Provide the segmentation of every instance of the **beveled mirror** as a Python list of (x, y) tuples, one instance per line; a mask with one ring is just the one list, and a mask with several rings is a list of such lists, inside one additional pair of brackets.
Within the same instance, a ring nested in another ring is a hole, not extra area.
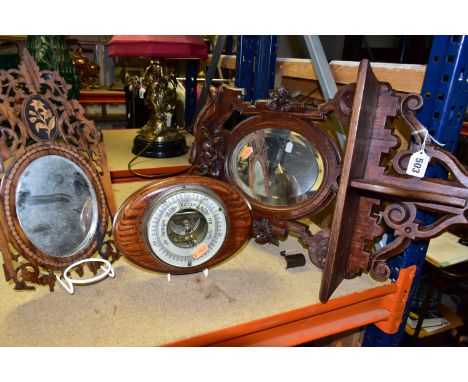
[(295, 219), (316, 214), (327, 205), (333, 195), (340, 159), (337, 148), (329, 135), (319, 127), (311, 122), (280, 115), (271, 116), (260, 115), (248, 118), (236, 125), (227, 138), (225, 152), (225, 180), (243, 193), (252, 205), (254, 214), (259, 218), (290, 218)]
[(99, 247), (96, 238), (98, 233), (102, 236), (107, 229), (109, 216), (104, 191), (97, 175), (90, 165), (77, 153), (65, 147), (50, 143), (46, 146), (41, 143), (27, 147), (25, 151), (6, 172), (2, 179), (1, 192), (4, 201), (3, 208), (7, 226), (13, 243), (31, 263), (55, 269), (64, 268), (76, 261), (93, 255)]
[(323, 159), (315, 146), (301, 135), (283, 128), (265, 128), (265, 129), (248, 134), (234, 147), (230, 161), (230, 172), (234, 181), (242, 191), (252, 198), (266, 205), (288, 206), (300, 203), (311, 197), (319, 188), (323, 181), (324, 173), (324, 164)]
[[(111, 232), (111, 218), (115, 210), (108, 171), (100, 131), (84, 117), (84, 110), (78, 102), (67, 98), (68, 86), (55, 72), (41, 71), (26, 49), (18, 68), (0, 72), (0, 161), (1, 189), (0, 221), (3, 234), (0, 241), (6, 279), (14, 282), (16, 289), (33, 289), (30, 283), (45, 284), (53, 290), (56, 278), (54, 272), (61, 272), (76, 261), (88, 258), (98, 253), (105, 258), (116, 258), (117, 254), (109, 237)], [(100, 264), (92, 261), (88, 266), (95, 274)], [(80, 266), (75, 269), (79, 275), (83, 275), (84, 268)]]
[(98, 206), (96, 194), (89, 178), (79, 166), (69, 159), (56, 155), (45, 155), (30, 162), (19, 177), (15, 191), (16, 213), (21, 227), (26, 236), (36, 248), (49, 256), (59, 258), (67, 258), (83, 250), (90, 242), (96, 231), (98, 219)]

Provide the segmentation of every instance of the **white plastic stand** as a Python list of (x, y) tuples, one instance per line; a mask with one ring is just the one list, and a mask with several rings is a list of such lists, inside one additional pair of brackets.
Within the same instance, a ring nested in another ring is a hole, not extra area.
[[(80, 285), (84, 285), (89, 284), (100, 281), (108, 276), (113, 278), (115, 275), (114, 269), (109, 261), (104, 259), (96, 258), (90, 258), (81, 260), (68, 266), (63, 273), (63, 280), (56, 274), (56, 279), (65, 290), (70, 294), (74, 294), (74, 284)], [(68, 273), (75, 267), (79, 265), (88, 262), (99, 262), (105, 265), (100, 267), (103, 273), (87, 279), (73, 279), (68, 276)]]

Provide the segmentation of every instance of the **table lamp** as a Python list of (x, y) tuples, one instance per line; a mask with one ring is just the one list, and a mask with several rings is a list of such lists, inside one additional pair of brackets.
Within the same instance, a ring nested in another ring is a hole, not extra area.
[(143, 57), (151, 59), (150, 64), (146, 69), (143, 78), (143, 85), (145, 89), (145, 104), (150, 110), (148, 122), (140, 129), (134, 140), (132, 151), (135, 155), (155, 158), (172, 157), (182, 155), (187, 151), (185, 137), (167, 123), (167, 112), (173, 115), (175, 107), (177, 81), (173, 69), (167, 65), (165, 59), (207, 59), (207, 46), (200, 36), (174, 35), (120, 35), (112, 37), (109, 43), (108, 55), (122, 57)]

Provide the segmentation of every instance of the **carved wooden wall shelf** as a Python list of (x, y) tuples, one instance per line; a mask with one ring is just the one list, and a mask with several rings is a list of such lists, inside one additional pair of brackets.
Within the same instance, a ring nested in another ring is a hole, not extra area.
[[(16, 289), (35, 289), (30, 283), (48, 285), (52, 291), (56, 280), (55, 273), (62, 271), (73, 262), (92, 256), (98, 251), (102, 257), (116, 259), (117, 253), (110, 237), (112, 217), (115, 209), (106, 157), (103, 146), (101, 132), (84, 115), (84, 110), (78, 101), (66, 99), (69, 86), (57, 72), (41, 71), (25, 48), (18, 68), (0, 72), (0, 175), (1, 183), (0, 216), (1, 232), (0, 247), (4, 262), (3, 267), (7, 281), (13, 280)], [(100, 265), (94, 262), (87, 265), (94, 274)], [(83, 275), (83, 266), (75, 268), (78, 274)]]
[[(422, 105), (422, 96), (414, 94), (396, 98), (389, 84), (377, 81), (367, 60), (360, 65), (350, 117), (347, 144), (327, 251), (320, 295), (321, 301), (326, 302), (343, 278), (353, 278), (366, 271), (378, 279), (386, 279), (390, 273), (387, 260), (403, 251), (413, 241), (432, 238), (455, 226), (468, 225), (468, 175), (462, 164), (450, 153), (434, 145), (427, 137), (427, 131), (414, 115)], [(449, 180), (434, 179), (427, 176), (421, 178), (406, 174), (410, 156), (424, 148), (431, 162), (441, 164), (449, 173)], [(415, 136), (416, 142), (408, 149), (401, 147), (401, 141), (395, 132), (392, 123), (395, 118), (401, 118), (409, 132)], [(437, 220), (429, 225), (423, 225), (416, 214), (421, 210), (437, 215)], [(381, 239), (383, 232), (393, 232), (394, 240), (377, 250), (374, 244)]]

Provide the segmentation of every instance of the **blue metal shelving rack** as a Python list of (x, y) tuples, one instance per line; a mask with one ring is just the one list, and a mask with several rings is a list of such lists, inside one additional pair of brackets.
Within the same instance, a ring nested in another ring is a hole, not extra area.
[[(440, 142), (445, 144), (444, 148), (450, 151), (455, 151), (463, 121), (468, 105), (468, 36), (435, 36), (433, 42), (421, 94), (424, 99), (424, 105), (417, 118), (428, 128), (430, 134)], [(407, 316), (417, 289), (425, 256), (429, 242), (425, 241), (412, 244), (403, 254), (393, 259), (390, 263), (393, 270), (391, 277), (397, 279), (399, 269), (415, 265), (417, 269), (401, 325), (397, 333), (388, 335), (373, 325), (367, 327), (364, 339), (363, 346), (398, 346), (402, 343)], [(428, 171), (428, 175), (435, 177), (446, 177), (445, 171), (439, 166), (432, 166)], [(431, 216), (419, 216), (426, 222), (430, 222)]]
[(269, 92), (274, 86), (275, 70), (277, 47), (277, 36), (267, 35), (258, 36), (242, 35), (238, 37), (236, 59), (236, 77), (235, 81), (236, 87), (243, 88), (246, 90), (245, 101), (251, 101), (268, 98)]

